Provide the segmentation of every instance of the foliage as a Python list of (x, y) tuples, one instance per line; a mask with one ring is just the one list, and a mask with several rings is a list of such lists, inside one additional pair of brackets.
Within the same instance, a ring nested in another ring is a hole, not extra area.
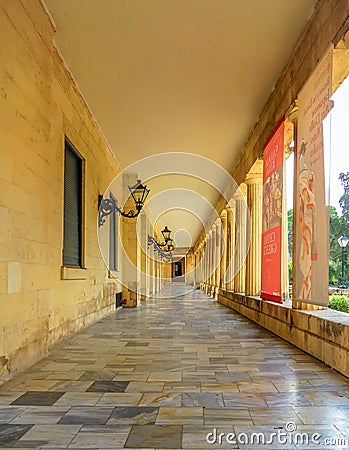
[[(348, 230), (349, 220), (349, 172), (346, 173), (340, 173), (338, 177), (342, 184), (343, 185), (344, 193), (339, 200), (339, 204), (342, 210), (342, 224), (344, 228), (343, 232)], [(342, 233), (345, 234), (345, 232)]]
[(329, 299), (329, 307), (332, 309), (340, 311), (349, 313), (349, 298), (345, 296), (333, 295), (331, 295)]
[(336, 284), (338, 281), (338, 277), (341, 272), (341, 249), (338, 243), (338, 239), (342, 234), (342, 229), (341, 218), (338, 214), (336, 208), (330, 205), (330, 209), (329, 213), (330, 217), (329, 238), (329, 284)]
[(287, 211), (288, 229), (288, 253), (289, 251), (288, 260), (288, 267), (289, 283), (292, 283), (293, 276), (292, 267), (292, 261), (293, 241), (293, 209), (291, 209)]
[[(337, 284), (341, 273), (342, 257), (342, 251), (338, 243), (338, 238), (343, 235), (349, 236), (349, 172), (345, 173), (340, 173), (339, 178), (343, 186), (344, 192), (339, 201), (340, 206), (342, 210), (342, 215), (338, 215), (336, 208), (332, 206), (329, 207), (330, 224), (329, 225), (329, 284)], [(293, 239), (293, 209), (287, 211), (288, 231), (288, 249), (289, 253), (288, 264), (289, 279), (292, 283), (292, 261)], [(348, 257), (349, 251), (349, 243), (348, 248), (345, 254), (345, 269), (347, 266)]]
[[(330, 205), (329, 210), (330, 221), (329, 232), (329, 283), (333, 285), (338, 283), (338, 279), (341, 273), (342, 251), (338, 243), (338, 238), (344, 234), (348, 235), (348, 227), (345, 227), (343, 223), (343, 216), (339, 216), (335, 207)], [(293, 233), (292, 227), (293, 225), (293, 210), (289, 210), (287, 213), (288, 227), (288, 239), (289, 259), (288, 268), (290, 283), (292, 279), (292, 264), (289, 262), (292, 261)], [(347, 249), (346, 256), (347, 261), (349, 251)]]
[(288, 264), (288, 271), (289, 279), (289, 283), (292, 284), (293, 278), (292, 263), (292, 261), (289, 261)]

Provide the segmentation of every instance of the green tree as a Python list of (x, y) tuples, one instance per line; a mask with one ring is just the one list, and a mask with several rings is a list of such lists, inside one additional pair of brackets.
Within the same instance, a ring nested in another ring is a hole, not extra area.
[(288, 229), (288, 264), (289, 282), (291, 283), (293, 278), (292, 265), (292, 261), (293, 241), (293, 209), (291, 209), (287, 211)]
[(339, 204), (342, 210), (342, 234), (348, 235), (349, 217), (349, 172), (345, 173), (340, 173), (338, 178), (341, 182), (343, 186), (344, 192), (342, 196), (341, 196), (339, 200)]
[[(342, 215), (339, 216), (335, 208), (331, 206), (330, 209), (330, 225), (329, 248), (329, 279), (330, 283), (336, 283), (341, 273), (342, 255), (342, 250), (338, 243), (338, 238), (343, 235), (348, 236), (349, 232), (348, 230), (349, 226), (349, 172), (345, 173), (340, 173), (338, 177), (342, 184), (344, 192), (339, 200), (339, 204), (342, 210)], [(347, 266), (348, 252), (346, 252), (345, 255), (345, 267)]]
[(338, 243), (338, 239), (342, 233), (342, 222), (341, 218), (338, 214), (336, 209), (334, 206), (330, 206), (329, 211), (330, 218), (329, 235), (329, 283), (333, 284), (337, 283), (340, 272), (341, 266), (341, 250)]

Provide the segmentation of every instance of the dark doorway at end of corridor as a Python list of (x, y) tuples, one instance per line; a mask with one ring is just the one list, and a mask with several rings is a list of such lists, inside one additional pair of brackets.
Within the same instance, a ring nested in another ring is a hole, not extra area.
[(178, 261), (174, 261), (172, 264), (172, 278), (174, 278), (181, 277), (185, 275), (185, 259), (183, 258)]

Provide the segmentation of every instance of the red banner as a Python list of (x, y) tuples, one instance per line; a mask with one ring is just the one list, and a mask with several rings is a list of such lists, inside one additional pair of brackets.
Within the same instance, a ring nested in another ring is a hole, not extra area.
[(262, 265), (261, 298), (282, 303), (281, 272), (282, 237), (283, 189), (284, 131), (284, 121), (282, 120), (264, 147), (263, 184), (263, 208), (262, 241)]

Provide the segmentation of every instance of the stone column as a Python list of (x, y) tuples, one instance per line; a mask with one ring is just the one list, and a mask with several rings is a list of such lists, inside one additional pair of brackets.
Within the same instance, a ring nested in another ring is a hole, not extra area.
[(235, 259), (236, 247), (235, 238), (235, 228), (236, 200), (230, 200), (229, 204), (226, 209), (227, 220), (226, 233), (227, 250), (226, 253), (226, 289), (230, 291), (235, 291), (234, 281), (235, 275), (236, 266)]
[(158, 289), (157, 282), (158, 277), (157, 264), (157, 254), (152, 245), (153, 251), (153, 294), (155, 294), (156, 293)]
[(209, 233), (207, 233), (205, 239), (204, 260), (204, 278), (203, 282), (205, 287), (205, 291), (207, 291), (208, 275), (209, 253)]
[(261, 284), (261, 253), (262, 231), (262, 196), (263, 192), (262, 177), (262, 173), (252, 173), (247, 175), (246, 181), (247, 187), (247, 204), (249, 209), (250, 219), (250, 245), (247, 255), (246, 266), (245, 296), (256, 296), (260, 294)]
[(207, 266), (208, 248), (208, 243), (207, 234), (204, 239), (203, 250), (203, 273), (202, 282), (204, 286), (206, 286), (207, 274)]
[(202, 241), (199, 245), (195, 254), (195, 261), (194, 280), (194, 286), (196, 287), (200, 285), (202, 281), (201, 271), (202, 265)]
[[(122, 240), (125, 251), (128, 254), (123, 254), (122, 263), (123, 297), (127, 302), (125, 306), (130, 307), (135, 307), (140, 304), (139, 285), (139, 274), (138, 269), (140, 262), (140, 253), (139, 244), (137, 238), (137, 221), (135, 217), (133, 219), (122, 217), (121, 222)], [(123, 177), (123, 198), (127, 199), (125, 203), (125, 209), (134, 209), (134, 204), (129, 192), (128, 186), (134, 185), (137, 179), (137, 174), (125, 174)]]
[(147, 219), (145, 213), (142, 211), (138, 219), (139, 224), (138, 231), (140, 242), (140, 253), (139, 257), (140, 263), (138, 270), (140, 274), (139, 279), (140, 277), (140, 287), (139, 285), (140, 299), (141, 301), (146, 300), (147, 296), (147, 255), (146, 251), (147, 247)]
[(159, 266), (159, 289), (160, 291), (163, 287), (163, 259), (164, 258), (160, 257)]
[(202, 242), (201, 246), (200, 265), (200, 282), (201, 284), (205, 282), (205, 271), (204, 273), (205, 265), (205, 244), (206, 246), (205, 238)]
[(220, 286), (220, 266), (222, 254), (222, 245), (221, 241), (222, 237), (222, 225), (221, 220), (220, 218), (215, 221), (216, 229), (215, 251), (215, 262), (214, 283), (214, 296), (217, 297), (218, 295), (219, 290)]
[(221, 214), (220, 219), (221, 217), (222, 239), (221, 241), (222, 245), (221, 257), (220, 266), (220, 271), (219, 288), (224, 289), (226, 289), (226, 285), (225, 280), (227, 268), (227, 248), (229, 244), (228, 240), (227, 231), (227, 211), (225, 208)]
[(235, 240), (234, 271), (235, 276), (233, 282), (233, 288), (235, 292), (240, 293), (245, 292), (245, 279), (246, 267), (245, 263), (246, 255), (246, 244), (247, 210), (246, 196), (247, 188), (245, 184), (240, 184), (238, 191), (234, 194), (235, 206)]
[(210, 249), (209, 274), (209, 284), (211, 288), (214, 284), (214, 270), (215, 258), (214, 254), (215, 248), (216, 232), (214, 224), (210, 231)]

